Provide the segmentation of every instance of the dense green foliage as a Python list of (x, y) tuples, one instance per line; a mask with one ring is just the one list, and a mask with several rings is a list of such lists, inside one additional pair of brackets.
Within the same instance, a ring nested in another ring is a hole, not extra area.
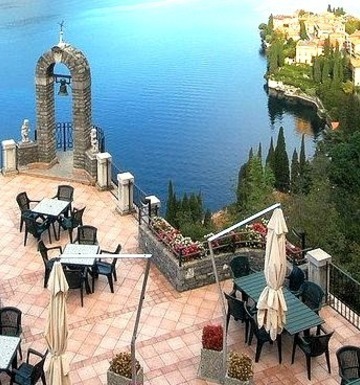
[(274, 166), (273, 170), (275, 178), (275, 188), (279, 191), (284, 192), (288, 192), (290, 188), (290, 178), (289, 161), (286, 149), (286, 147), (283, 127), (280, 127), (276, 146), (274, 156)]
[[(356, 278), (360, 280), (360, 273), (358, 267), (358, 261), (360, 250), (360, 100), (358, 96), (351, 94), (344, 97), (343, 110), (341, 115), (339, 128), (335, 131), (326, 131), (323, 135), (323, 140), (319, 141), (312, 161), (306, 159), (304, 139), (303, 137), (299, 151), (294, 151), (291, 162), (291, 176), (289, 186), (289, 191), (279, 196), (281, 183), (277, 178), (280, 173), (266, 171), (266, 167), (261, 168), (261, 162), (258, 157), (252, 156), (245, 165), (240, 167), (247, 172), (239, 172), (238, 198), (237, 203), (237, 213), (233, 220), (246, 217), (280, 200), (286, 214), (288, 227), (304, 229), (306, 236), (306, 247), (320, 247), (334, 257), (334, 263), (340, 264), (343, 269), (347, 270)], [(271, 144), (265, 164), (276, 171), (279, 162), (286, 164), (286, 160), (276, 160), (274, 155), (281, 148), (285, 148), (280, 130), (276, 148)]]
[(209, 233), (214, 230), (211, 218), (211, 214), (209, 210), (204, 211), (202, 197), (200, 193), (198, 194), (191, 193), (189, 196), (185, 193), (181, 199), (177, 199), (172, 181), (169, 181), (168, 195), (165, 218), (172, 226), (180, 231), (182, 235), (191, 237), (194, 240), (203, 240), (204, 235)]

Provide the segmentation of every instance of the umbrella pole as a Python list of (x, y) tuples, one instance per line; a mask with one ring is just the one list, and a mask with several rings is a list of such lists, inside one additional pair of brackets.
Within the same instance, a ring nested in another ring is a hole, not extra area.
[(136, 385), (136, 362), (135, 349), (135, 345), (140, 317), (143, 303), (145, 296), (146, 287), (150, 269), (151, 258), (148, 258), (145, 270), (144, 275), (143, 283), (137, 311), (135, 323), (131, 342), (131, 353), (132, 375), (132, 385)]

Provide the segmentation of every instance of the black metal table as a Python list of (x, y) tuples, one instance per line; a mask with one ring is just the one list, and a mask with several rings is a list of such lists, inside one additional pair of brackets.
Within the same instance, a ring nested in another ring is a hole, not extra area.
[[(320, 325), (325, 322), (322, 318), (300, 300), (285, 287), (283, 289), (284, 295), (288, 309), (286, 313), (286, 322), (284, 328), (291, 336), (309, 329)], [(234, 282), (238, 290), (243, 292), (256, 302), (257, 302), (262, 292), (266, 285), (266, 280), (263, 272), (258, 272), (250, 275), (234, 279)]]

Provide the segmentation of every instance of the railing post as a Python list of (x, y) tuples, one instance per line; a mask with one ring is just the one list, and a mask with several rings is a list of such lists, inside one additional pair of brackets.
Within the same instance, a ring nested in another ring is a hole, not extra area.
[(328, 286), (327, 278), (328, 279), (327, 269), (327, 265), (331, 262), (332, 258), (331, 256), (321, 249), (317, 248), (318, 249), (311, 250), (306, 253), (306, 257), (308, 261), (308, 277), (309, 281), (316, 282), (323, 290), (325, 294)]
[(103, 153), (100, 153), (96, 154), (97, 164), (97, 179), (96, 183), (97, 187), (101, 190), (105, 190), (109, 188), (110, 186), (111, 185), (107, 182), (112, 179), (111, 178), (111, 168), (110, 168), (112, 156), (108, 153), (107, 152)]
[(160, 201), (155, 195), (153, 195), (145, 197), (146, 202), (149, 202), (149, 217), (156, 216), (158, 213), (161, 206), (161, 202)]
[(3, 163), (1, 166), (1, 168), (3, 175), (7, 175), (17, 173), (17, 161), (16, 156), (17, 158), (16, 149), (16, 144), (14, 140), (10, 139), (11, 140), (6, 140), (2, 141)]
[(132, 210), (132, 204), (128, 204), (133, 202), (133, 191), (134, 177), (130, 172), (126, 172), (117, 175), (118, 187), (117, 196), (118, 194), (117, 207), (117, 211), (122, 215), (129, 214)]

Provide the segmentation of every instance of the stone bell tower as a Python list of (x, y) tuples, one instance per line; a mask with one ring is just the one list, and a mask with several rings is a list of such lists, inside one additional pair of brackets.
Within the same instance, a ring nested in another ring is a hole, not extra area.
[(57, 162), (56, 149), (56, 133), (54, 87), (55, 79), (54, 68), (57, 63), (62, 63), (67, 67), (70, 73), (72, 93), (72, 115), (73, 137), (73, 167), (76, 169), (82, 169), (86, 171), (91, 175), (91, 146), (92, 110), (91, 107), (91, 77), (89, 64), (85, 56), (82, 52), (71, 45), (63, 41), (63, 23), (61, 23), (60, 37), (59, 43), (43, 54), (39, 59), (36, 66), (36, 109), (38, 157), (38, 162), (46, 165), (50, 167)]

